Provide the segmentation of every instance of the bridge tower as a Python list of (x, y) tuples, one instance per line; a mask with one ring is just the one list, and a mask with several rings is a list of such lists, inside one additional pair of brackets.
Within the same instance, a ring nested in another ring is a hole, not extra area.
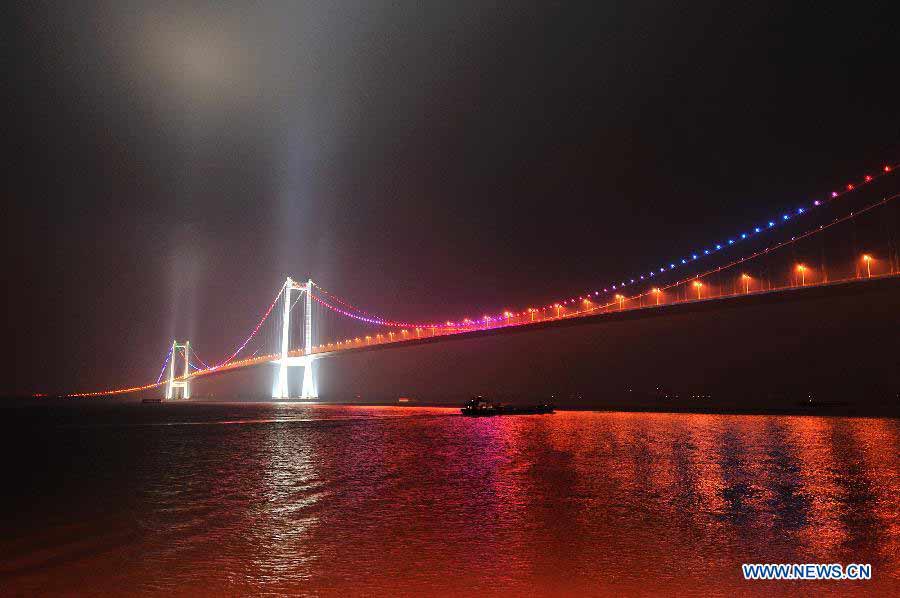
[(305, 285), (304, 338), (304, 375), (301, 390), (301, 399), (314, 399), (318, 398), (317, 389), (313, 372), (312, 339), (312, 297), (313, 281), (309, 277)]
[[(283, 399), (290, 398), (288, 383), (288, 367), (297, 366), (303, 367), (303, 378), (300, 399), (314, 399), (318, 397), (313, 369), (312, 340), (312, 290), (314, 286), (313, 280), (309, 279), (304, 283), (293, 281), (291, 277), (287, 277), (284, 286), (284, 298), (281, 346), (281, 358), (273, 363), (279, 366), (275, 376), (272, 394), (272, 398)], [(299, 357), (289, 357), (289, 341), (291, 302), (291, 290), (296, 290), (305, 295), (304, 308), (304, 335), (303, 354)]]
[[(179, 344), (177, 340), (173, 340), (172, 348), (169, 363), (169, 375), (166, 387), (165, 399), (172, 399), (177, 398), (176, 388), (182, 388), (181, 399), (190, 399), (190, 364), (189, 360), (190, 344), (190, 340)], [(183, 375), (176, 379), (175, 369), (176, 353), (177, 349), (183, 349), (184, 355), (184, 370)]]

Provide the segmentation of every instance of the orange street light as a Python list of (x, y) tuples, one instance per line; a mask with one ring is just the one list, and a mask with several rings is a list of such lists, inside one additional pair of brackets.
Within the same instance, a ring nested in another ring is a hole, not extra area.
[(749, 286), (751, 278), (748, 274), (744, 273), (741, 277), (744, 282), (745, 289), (745, 293), (749, 293)]
[(559, 318), (560, 316), (561, 305), (558, 303), (557, 302), (554, 306), (556, 309), (556, 317)]
[(618, 300), (620, 309), (623, 309), (625, 297), (621, 294), (616, 294), (615, 297)]
[(652, 291), (656, 296), (656, 303), (657, 307), (659, 304), (661, 291), (659, 288), (653, 287)]
[(796, 268), (799, 273), (800, 273), (801, 277), (801, 286), (805, 286), (805, 272), (807, 271), (807, 267), (806, 266), (802, 264), (798, 264)]
[(696, 280), (693, 282), (693, 286), (697, 289), (697, 296), (698, 300), (701, 299), (701, 295), (703, 284), (702, 282)]
[(867, 272), (867, 277), (870, 278), (871, 276), (871, 271), (870, 264), (872, 260), (872, 257), (868, 254), (864, 254), (862, 257), (866, 264)]

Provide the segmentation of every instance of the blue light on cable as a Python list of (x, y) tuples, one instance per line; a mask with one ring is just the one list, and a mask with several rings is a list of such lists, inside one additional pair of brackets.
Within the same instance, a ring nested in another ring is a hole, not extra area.
[[(733, 245), (736, 241), (745, 240), (750, 236), (761, 233), (764, 227), (760, 226), (756, 226), (749, 232), (739, 234), (739, 238), (735, 237), (727, 239), (727, 245)], [(794, 212), (790, 212), (782, 214), (782, 220), (787, 221), (791, 219), (792, 215), (803, 215), (808, 209), (804, 207), (798, 207)], [(717, 244), (712, 248), (703, 250), (703, 255), (709, 256), (710, 253), (722, 250), (722, 244)], [(688, 259), (695, 260), (699, 258), (698, 254), (691, 254), (691, 258), (681, 258), (681, 264), (687, 264)], [(776, 225), (776, 221), (767, 221), (767, 228), (774, 228)], [(812, 206), (818, 206), (823, 205), (824, 201), (814, 200)], [(676, 267), (676, 263), (671, 263), (668, 268), (671, 271)], [(648, 277), (652, 277), (656, 274), (655, 270), (651, 270), (648, 274)], [(664, 273), (667, 269), (665, 266), (659, 268), (659, 273)], [(837, 197), (840, 193), (832, 191), (832, 198)], [(622, 282), (618, 285), (623, 287), (629, 283)], [(645, 276), (641, 275), (639, 280), (644, 280)], [(848, 186), (848, 190), (852, 190), (854, 186)], [(866, 182), (870, 181), (872, 177), (867, 177)], [(631, 283), (636, 282), (632, 278)], [(613, 289), (618, 288), (614, 284)]]

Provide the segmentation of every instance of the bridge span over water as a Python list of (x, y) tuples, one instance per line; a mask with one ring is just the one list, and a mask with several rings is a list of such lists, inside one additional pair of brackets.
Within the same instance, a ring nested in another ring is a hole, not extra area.
[[(156, 382), (101, 391), (73, 393), (69, 396), (104, 396), (160, 389), (168, 399), (189, 398), (194, 384), (241, 370), (268, 368), (270, 398), (316, 400), (320, 395), (319, 372), (327, 361), (344, 356), (387, 352), (482, 338), (513, 338), (547, 331), (671, 318), (851, 296), (873, 297), (896, 288), (900, 270), (897, 209), (895, 203), (900, 193), (883, 193), (896, 168), (890, 165), (829, 195), (787, 210), (778, 216), (744, 228), (659, 265), (611, 280), (593, 289), (548, 302), (512, 309), (491, 309), (481, 315), (429, 320), (398, 320), (359, 307), (308, 278), (302, 282), (287, 277), (253, 329), (227, 356), (217, 361), (204, 361), (197, 352), (203, 343), (173, 340)], [(888, 312), (881, 324), (889, 328), (897, 324)], [(653, 341), (648, 343), (648, 360), (653, 360)]]
[[(529, 325), (489, 328), (440, 337), (403, 340), (323, 352), (315, 367), (321, 400), (385, 402), (405, 397), (418, 401), (457, 402), (472, 394), (487, 393), (516, 398), (545, 398), (555, 395), (565, 404), (579, 404), (567, 399), (578, 396), (615, 404), (630, 389), (688, 394), (717, 392), (720, 397), (732, 390), (728, 398), (766, 394), (765, 379), (787, 378), (796, 381), (778, 390), (798, 398), (812, 392), (817, 400), (851, 387), (862, 393), (892, 397), (891, 388), (900, 388), (900, 369), (888, 347), (900, 336), (900, 322), (895, 314), (900, 302), (900, 276), (854, 281), (609, 312), (589, 316), (554, 319)], [(202, 396), (264, 398), (276, 366), (263, 359), (238, 367), (196, 376), (193, 381)], [(300, 380), (292, 379), (296, 393)], [(736, 389), (732, 378), (743, 382)]]

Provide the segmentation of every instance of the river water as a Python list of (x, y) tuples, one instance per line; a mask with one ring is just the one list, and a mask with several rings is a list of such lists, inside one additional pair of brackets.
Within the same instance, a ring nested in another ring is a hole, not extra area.
[[(0, 555), (0, 592), (4, 595), (66, 594), (195, 595), (296, 594), (325, 595), (601, 595), (848, 594), (894, 593), (900, 591), (900, 421), (893, 419), (581, 412), (471, 419), (451, 409), (280, 404), (73, 404), (0, 408), (8, 469)], [(740, 576), (743, 563), (872, 563), (873, 581), (748, 582)]]

